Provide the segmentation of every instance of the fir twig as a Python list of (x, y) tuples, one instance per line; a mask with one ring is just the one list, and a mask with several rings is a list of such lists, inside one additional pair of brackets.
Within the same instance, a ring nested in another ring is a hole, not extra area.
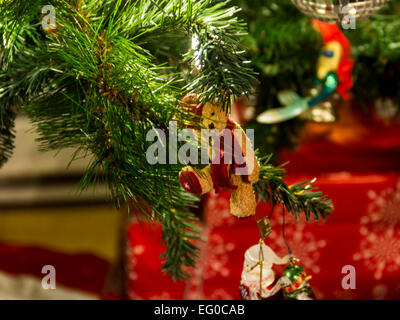
[(321, 218), (325, 219), (333, 212), (333, 206), (331, 201), (314, 187), (316, 179), (302, 182), (290, 186), (283, 180), (287, 173), (283, 167), (287, 164), (276, 167), (269, 163), (271, 156), (260, 160), (260, 180), (254, 185), (258, 201), (265, 201), (274, 206), (282, 204), (297, 220), (303, 212), (308, 222), (312, 214), (316, 221)]

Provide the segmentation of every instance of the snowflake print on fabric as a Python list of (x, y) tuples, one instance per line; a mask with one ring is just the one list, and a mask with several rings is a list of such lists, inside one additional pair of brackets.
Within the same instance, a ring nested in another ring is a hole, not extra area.
[[(138, 280), (138, 274), (136, 271), (136, 267), (138, 259), (138, 257), (144, 253), (146, 248), (142, 245), (135, 245), (137, 246), (128, 247), (127, 252), (128, 264), (127, 262), (128, 267), (127, 269), (128, 277), (130, 281), (134, 281)], [(129, 294), (129, 298), (133, 300), (142, 300), (142, 298), (132, 290), (130, 290)]]
[(400, 236), (399, 231), (392, 227), (385, 231), (377, 233), (369, 231), (367, 228), (361, 228), (364, 237), (361, 241), (359, 251), (352, 256), (355, 261), (363, 261), (365, 266), (370, 270), (373, 271), (374, 278), (378, 280), (382, 278), (384, 272), (393, 272), (400, 269)]
[(190, 273), (190, 277), (186, 281), (185, 300), (200, 300), (204, 299), (203, 294), (203, 277), (205, 266), (205, 262), (207, 249), (208, 229), (204, 227), (200, 237), (205, 241), (195, 242), (199, 249), (199, 255), (198, 260), (196, 264), (196, 267), (192, 268), (186, 268), (186, 271)]
[(224, 238), (217, 234), (213, 234), (209, 239), (209, 244), (207, 252), (206, 265), (205, 279), (209, 279), (218, 276), (224, 277), (226, 278), (230, 276), (229, 254), (235, 249), (234, 243), (230, 242), (226, 242)]
[[(294, 255), (299, 258), (302, 264), (306, 269), (315, 274), (320, 272), (320, 267), (318, 263), (320, 256), (320, 250), (326, 246), (326, 240), (317, 238), (313, 233), (305, 230), (305, 225), (299, 224), (295, 225), (285, 225), (285, 233), (286, 239)], [(284, 242), (281, 231), (277, 232), (277, 227), (269, 237), (267, 241), (272, 241), (268, 244), (278, 255), (282, 256), (287, 254), (288, 250)]]
[[(202, 289), (202, 281), (203, 269), (200, 265), (198, 262), (196, 268), (192, 268), (192, 272), (190, 278), (188, 278), (187, 283), (187, 287), (186, 291), (188, 291), (186, 297), (185, 295), (185, 300), (194, 300), (203, 299), (202, 294), (203, 296)], [(203, 261), (202, 264), (204, 263)]]
[(131, 250), (128, 250), (128, 255), (130, 259), (129, 276), (130, 279), (133, 280), (137, 280), (138, 276), (136, 272), (134, 270), (139, 256), (145, 252), (145, 247), (142, 245), (136, 245), (131, 248)]
[(389, 227), (395, 226), (399, 224), (400, 220), (400, 180), (397, 184), (396, 188), (389, 188), (384, 190), (379, 194), (372, 190), (368, 192), (368, 196), (372, 201), (368, 208), (368, 215), (362, 218), (361, 223), (364, 225), (372, 224), (375, 229), (379, 229), (383, 230)]
[(232, 226), (235, 222), (235, 218), (231, 215), (230, 210), (230, 198), (217, 193), (214, 190), (209, 193), (205, 206), (205, 210), (208, 214), (206, 223), (209, 228), (212, 229), (216, 227), (225, 226)]
[(374, 191), (369, 191), (368, 196), (372, 201), (368, 208), (367, 215), (361, 218), (360, 233), (362, 237), (358, 252), (353, 254), (354, 261), (363, 261), (365, 267), (373, 272), (374, 278), (378, 280), (382, 278), (385, 272), (394, 272), (400, 270), (400, 211), (400, 180), (394, 188), (388, 188), (380, 192), (379, 194)]

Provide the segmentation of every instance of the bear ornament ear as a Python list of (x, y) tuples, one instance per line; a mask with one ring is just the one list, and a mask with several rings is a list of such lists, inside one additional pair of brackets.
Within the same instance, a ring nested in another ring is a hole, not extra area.
[(178, 122), (179, 127), (188, 128), (199, 129), (203, 110), (204, 106), (201, 102), (200, 96), (193, 94), (189, 94), (182, 99), (178, 104), (176, 113), (173, 119)]
[[(214, 158), (209, 160), (209, 165), (200, 170), (188, 165), (182, 169), (179, 175), (180, 182), (183, 189), (192, 194), (202, 195), (207, 193), (214, 189), (218, 192), (222, 189), (231, 190), (230, 209), (231, 214), (241, 218), (248, 217), (255, 214), (257, 204), (255, 194), (252, 185), (258, 181), (259, 171), (259, 166), (252, 147), (249, 153), (248, 146), (252, 145), (245, 133), (239, 125), (229, 118), (229, 116), (219, 105), (212, 103), (201, 104), (199, 96), (195, 95), (189, 95), (184, 98), (178, 107), (181, 114), (184, 116), (188, 114), (191, 115), (192, 125), (200, 129), (218, 130), (221, 139), (224, 138), (223, 144), (221, 142), (217, 152), (208, 152)], [(232, 155), (232, 160), (228, 164), (225, 160), (225, 152), (232, 152), (242, 154), (243, 163), (238, 163), (236, 157)], [(238, 131), (241, 139), (237, 139)], [(192, 122), (196, 120), (198, 124)], [(240, 168), (245, 170), (236, 170)], [(226, 141), (231, 141), (230, 144)]]

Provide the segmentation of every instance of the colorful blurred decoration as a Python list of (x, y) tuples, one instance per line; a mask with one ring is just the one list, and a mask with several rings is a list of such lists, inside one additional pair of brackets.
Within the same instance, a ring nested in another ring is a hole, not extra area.
[[(312, 277), (306, 275), (303, 267), (299, 264), (300, 260), (292, 254), (292, 249), (287, 240), (285, 234), (285, 209), (282, 210), (282, 240), (287, 249), (288, 254), (281, 258), (268, 246), (264, 242), (266, 238), (272, 234), (271, 222), (267, 216), (257, 221), (257, 224), (261, 237), (258, 245), (254, 245), (246, 251), (240, 285), (240, 294), (243, 300), (258, 300), (269, 299), (276, 295), (276, 298), (282, 298), (304, 300), (309, 300), (315, 298), (312, 289), (308, 281)], [(275, 276), (274, 265), (287, 265), (276, 282)], [(273, 206), (269, 216), (272, 217), (274, 209)]]
[(315, 95), (304, 99), (299, 95), (291, 90), (283, 91), (278, 94), (278, 99), (284, 107), (275, 109), (270, 109), (262, 113), (257, 117), (257, 121), (261, 123), (270, 124), (286, 121), (301, 115), (307, 111), (306, 118), (320, 122), (333, 122), (335, 118), (332, 104), (327, 100), (332, 98), (335, 93), (339, 94), (345, 100), (349, 98), (348, 92), (351, 88), (353, 84), (352, 75), (353, 62), (350, 57), (351, 51), (350, 43), (337, 26), (313, 19), (312, 24), (317, 31), (321, 33), (323, 41), (323, 45), (317, 63), (317, 78), (316, 82), (318, 89), (311, 90)]
[(343, 21), (346, 15), (350, 15), (357, 20), (365, 19), (377, 12), (392, 0), (374, 0), (376, 1), (366, 0), (362, 1), (358, 0), (293, 0), (293, 2), (298, 8), (302, 12), (308, 16), (329, 23), (337, 23)]
[(290, 264), (286, 267), (282, 274), (282, 278), (280, 279), (285, 279), (289, 285), (283, 288), (284, 297), (288, 299), (305, 300), (313, 300), (314, 294), (311, 286), (309, 281), (312, 277), (307, 275), (303, 267), (299, 265), (297, 260), (292, 260)]
[[(319, 125), (314, 121), (318, 119), (317, 110), (310, 114), (304, 114), (289, 121), (267, 126), (256, 121), (256, 117), (265, 110), (282, 107), (281, 103), (278, 99), (279, 93), (284, 90), (291, 90), (304, 97), (309, 96), (315, 85), (316, 64), (322, 45), (321, 35), (311, 25), (309, 16), (305, 15), (289, 0), (255, 0), (250, 3), (244, 0), (234, 0), (234, 3), (241, 6), (243, 10), (241, 15), (249, 24), (249, 34), (245, 39), (248, 53), (258, 74), (259, 83), (254, 98), (255, 118), (246, 124), (246, 128), (254, 129), (256, 146), (263, 152), (274, 152), (283, 147), (292, 149), (301, 142), (300, 136), (304, 130), (304, 120), (309, 120), (311, 115), (314, 123), (306, 121), (306, 125)], [(400, 43), (400, 0), (392, 0), (378, 12), (368, 19), (357, 21), (356, 30), (342, 30), (352, 45), (352, 57), (355, 63), (352, 71), (354, 82), (351, 92), (355, 102), (350, 110), (358, 112), (360, 108), (364, 114), (375, 114), (375, 102), (380, 99), (393, 101), (393, 103), (381, 105), (384, 109), (393, 107), (397, 109), (384, 112), (392, 118), (384, 121), (394, 122), (400, 114), (400, 89), (399, 65), (400, 53), (398, 43)], [(333, 109), (338, 105), (337, 111), (331, 113), (340, 120), (330, 125), (342, 122), (343, 101), (337, 99), (333, 96), (320, 104)], [(319, 126), (325, 132), (326, 121)]]

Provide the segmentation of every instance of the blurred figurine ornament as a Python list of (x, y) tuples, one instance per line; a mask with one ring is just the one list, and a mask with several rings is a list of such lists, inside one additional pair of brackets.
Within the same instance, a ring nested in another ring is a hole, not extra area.
[[(283, 298), (287, 299), (306, 300), (315, 300), (314, 294), (309, 281), (312, 277), (307, 275), (304, 269), (299, 263), (299, 259), (294, 256), (285, 235), (285, 208), (282, 208), (282, 237), (289, 253), (282, 258), (278, 257), (272, 249), (264, 243), (265, 239), (270, 235), (272, 231), (269, 220), (274, 212), (273, 206), (270, 215), (259, 220), (256, 220), (261, 237), (258, 245), (254, 245), (246, 251), (240, 286), (240, 293), (243, 300), (259, 300), (271, 298), (279, 292), (283, 293)], [(278, 280), (275, 282), (275, 271), (272, 269), (274, 265), (287, 265)]]
[(349, 17), (349, 16), (356, 21), (370, 17), (373, 14), (377, 12), (385, 5), (392, 0), (375, 0), (377, 1), (364, 0), (292, 0), (295, 6), (303, 13), (313, 18), (330, 23), (339, 23), (343, 24), (343, 20)]
[(243, 96), (237, 99), (232, 107), (232, 115), (231, 113), (232, 118), (240, 124), (244, 124), (249, 122), (254, 119), (256, 110), (255, 109), (254, 105), (256, 104), (256, 98), (253, 94), (252, 96)]
[(392, 99), (388, 98), (380, 98), (376, 100), (374, 105), (376, 117), (387, 125), (389, 125), (395, 121), (397, 116), (398, 112), (400, 109), (399, 105)]
[(181, 170), (179, 177), (181, 185), (187, 192), (195, 194), (202, 195), (207, 193), (214, 189), (218, 192), (221, 189), (225, 189), (232, 190), (230, 201), (230, 211), (235, 217), (244, 218), (255, 214), (257, 204), (255, 194), (252, 185), (258, 181), (259, 177), (259, 165), (254, 153), (253, 148), (249, 139), (239, 124), (232, 120), (227, 112), (219, 105), (208, 102), (203, 104), (200, 97), (196, 95), (188, 95), (182, 101), (179, 107), (185, 116), (192, 116), (197, 134), (201, 137), (200, 129), (216, 130), (217, 134), (214, 141), (214, 145), (210, 147), (209, 158), (210, 156), (210, 164), (200, 170), (190, 166), (187, 166)]
[(288, 264), (291, 256), (289, 255), (282, 258), (278, 257), (275, 253), (269, 246), (265, 245), (263, 240), (261, 238), (259, 245), (255, 245), (246, 251), (240, 286), (240, 293), (243, 300), (256, 300), (267, 299), (275, 295), (285, 286), (289, 285), (288, 279), (285, 278), (275, 281), (275, 273), (272, 269), (273, 265), (283, 265)]
[(332, 122), (336, 120), (334, 113), (334, 104), (340, 95), (346, 101), (349, 97), (348, 92), (352, 87), (353, 83), (352, 76), (352, 69), (354, 64), (350, 57), (351, 53), (351, 48), (350, 43), (337, 26), (316, 20), (312, 20), (313, 26), (321, 33), (324, 46), (320, 52), (320, 56), (317, 62), (317, 77), (316, 81), (317, 87), (311, 90), (311, 97), (304, 98), (292, 91), (283, 91), (278, 94), (278, 99), (284, 107), (265, 111), (256, 118), (258, 122), (266, 124), (272, 124), (286, 121), (301, 116), (305, 119), (320, 122)]
[(299, 265), (299, 260), (295, 258), (291, 258), (290, 263), (284, 270), (282, 274), (281, 283), (285, 283), (283, 290), (283, 294), (284, 298), (288, 299), (305, 300), (314, 300), (314, 294), (311, 286), (309, 280), (313, 277), (307, 275), (303, 267)]

